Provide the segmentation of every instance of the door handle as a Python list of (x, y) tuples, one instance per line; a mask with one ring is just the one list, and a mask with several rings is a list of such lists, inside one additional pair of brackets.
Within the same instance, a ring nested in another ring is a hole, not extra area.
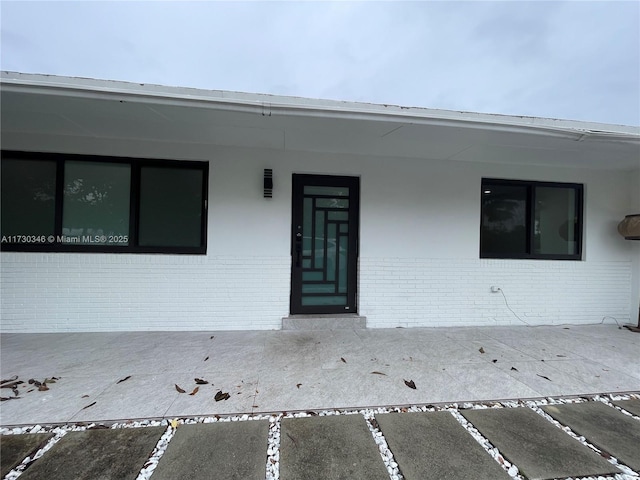
[(302, 234), (297, 232), (296, 237), (295, 245), (296, 255), (295, 266), (299, 268), (300, 266), (301, 268), (302, 247)]

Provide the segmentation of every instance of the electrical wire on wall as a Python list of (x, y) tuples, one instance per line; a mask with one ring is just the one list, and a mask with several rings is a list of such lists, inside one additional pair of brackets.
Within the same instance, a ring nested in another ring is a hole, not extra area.
[[(518, 320), (524, 324), (529, 327), (555, 326), (570, 325), (576, 325), (574, 324), (569, 324), (565, 323), (561, 324), (543, 324), (533, 325), (524, 320), (511, 308), (509, 304), (506, 296), (503, 290), (499, 287), (491, 287), (494, 288), (502, 294), (505, 304), (507, 308)], [(585, 324), (578, 324), (581, 325), (599, 325), (604, 324), (607, 318), (611, 319), (615, 322), (618, 327), (618, 329), (622, 329), (622, 327), (616, 318), (612, 316), (604, 316), (600, 322)]]
[(497, 289), (502, 295), (506, 306), (511, 313), (520, 321), (531, 328), (532, 325), (521, 318), (510, 306), (506, 297), (506, 296), (503, 291), (499, 286)]

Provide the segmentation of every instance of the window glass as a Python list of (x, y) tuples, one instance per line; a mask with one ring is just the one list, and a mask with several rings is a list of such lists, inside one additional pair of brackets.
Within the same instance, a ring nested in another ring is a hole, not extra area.
[(508, 180), (495, 180), (483, 179), (482, 186), (481, 242), (481, 257), (494, 258), (519, 258), (581, 260), (582, 248), (582, 185), (577, 184)]
[(138, 240), (140, 246), (193, 247), (201, 247), (202, 239), (203, 183), (203, 170), (180, 168), (142, 166), (140, 173), (140, 210)]
[(527, 186), (511, 186), (486, 184), (483, 187), (482, 206), (481, 247), (483, 254), (525, 254), (527, 250), (527, 230), (526, 226), (527, 214)]
[(64, 171), (63, 221), (62, 232), (66, 243), (108, 245), (128, 245), (129, 231), (131, 168), (129, 164), (73, 161), (66, 161)]
[[(26, 160), (9, 158), (2, 160), (1, 200), (2, 204), (1, 221), (2, 236), (48, 236), (54, 234), (55, 216), (56, 161), (47, 160)], [(26, 243), (20, 240), (16, 242), (8, 241), (5, 243)]]
[(538, 187), (535, 189), (534, 228), (534, 252), (540, 254), (577, 254), (577, 236), (576, 193), (574, 188)]

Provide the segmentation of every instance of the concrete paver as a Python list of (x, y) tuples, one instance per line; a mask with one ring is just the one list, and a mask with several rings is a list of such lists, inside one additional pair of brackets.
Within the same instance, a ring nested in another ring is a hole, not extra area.
[(149, 427), (145, 428), (110, 429), (106, 430), (89, 430), (81, 432), (69, 432), (44, 455), (27, 468), (21, 477), (26, 480), (88, 480), (135, 479), (154, 448), (165, 429), (164, 427)]
[(281, 429), (280, 480), (340, 480), (345, 479), (358, 480), (388, 480), (389, 476), (376, 445), (362, 415), (353, 415), (299, 418), (287, 418), (282, 420)]
[(553, 405), (542, 407), (545, 412), (564, 425), (568, 426), (576, 433), (585, 437), (590, 443), (612, 455), (636, 471), (640, 471), (640, 422), (621, 412), (600, 402), (595, 401), (575, 404)]
[(448, 412), (430, 412), (428, 413), (396, 413), (376, 415), (376, 419), (398, 464), (406, 480), (497, 480), (510, 478), (498, 464)]
[(632, 399), (628, 400), (624, 400), (611, 402), (615, 405), (627, 411), (632, 414), (640, 417), (640, 400), (636, 399)]
[(607, 461), (528, 408), (466, 410), (461, 412), (509, 461), (517, 465), (522, 473), (530, 480), (542, 480), (569, 477), (574, 477), (620, 473), (620, 471)]
[(187, 425), (179, 426), (166, 452), (161, 459), (153, 475), (154, 480), (172, 480), (182, 478), (193, 480), (208, 480), (212, 478), (220, 478), (234, 480), (264, 480), (265, 476), (268, 436), (268, 420)]
[(29, 434), (4, 436), (0, 437), (0, 477), (4, 478), (6, 474), (22, 462), (23, 459), (35, 452), (47, 441), (54, 436), (45, 432), (44, 434)]

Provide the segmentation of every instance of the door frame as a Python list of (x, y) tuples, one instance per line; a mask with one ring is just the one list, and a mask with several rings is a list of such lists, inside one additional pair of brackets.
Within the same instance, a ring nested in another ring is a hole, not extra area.
[[(359, 241), (360, 197), (360, 177), (319, 174), (294, 174), (292, 176), (291, 236), (290, 315), (303, 314), (325, 315), (345, 314), (358, 314), (358, 297), (357, 293), (358, 281)], [(302, 305), (302, 268), (299, 262), (302, 253), (296, 250), (301, 247), (296, 242), (296, 236), (302, 223), (303, 211), (304, 185), (321, 186), (349, 186), (348, 247), (347, 272), (347, 305)]]

